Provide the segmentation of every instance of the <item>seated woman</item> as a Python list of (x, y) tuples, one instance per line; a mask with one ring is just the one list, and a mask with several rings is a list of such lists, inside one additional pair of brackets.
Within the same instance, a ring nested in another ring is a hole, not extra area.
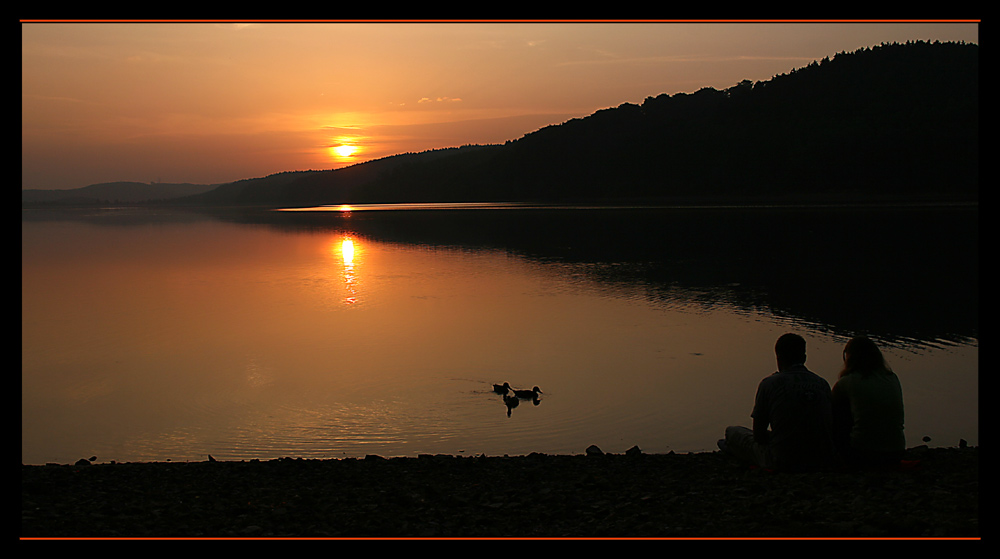
[(899, 463), (905, 450), (904, 419), (902, 392), (898, 378), (888, 366), (881, 352), (874, 342), (863, 336), (850, 340), (844, 350), (844, 365), (832, 390), (835, 444), (848, 467), (889, 466)]

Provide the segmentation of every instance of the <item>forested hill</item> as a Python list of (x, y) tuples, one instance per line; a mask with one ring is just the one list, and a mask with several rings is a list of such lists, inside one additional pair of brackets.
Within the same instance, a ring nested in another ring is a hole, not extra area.
[(209, 192), (160, 203), (285, 206), (377, 202), (466, 201), (603, 202), (657, 202), (683, 199), (718, 203), (741, 202), (906, 199), (977, 201), (979, 173), (978, 44), (913, 42), (888, 44), (837, 54), (766, 81), (744, 81), (722, 90), (707, 87), (693, 93), (661, 94), (534, 131), (503, 145), (467, 146), (394, 156), (338, 170), (289, 172), (222, 185)]
[(763, 82), (744, 81), (722, 91), (707, 87), (694, 93), (652, 96), (639, 105), (628, 103), (533, 132), (498, 149), (398, 168), (390, 176), (352, 192), (348, 201), (515, 200), (564, 201), (599, 201), (652, 200), (688, 197), (733, 200), (923, 197), (976, 200), (978, 196), (978, 45), (918, 43), (884, 45), (836, 55)]

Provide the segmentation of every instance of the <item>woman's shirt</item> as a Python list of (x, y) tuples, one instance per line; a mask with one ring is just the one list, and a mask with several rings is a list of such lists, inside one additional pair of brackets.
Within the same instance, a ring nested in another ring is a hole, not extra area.
[[(879, 452), (900, 451), (905, 449), (903, 401), (901, 387), (897, 376), (890, 371), (865, 374), (855, 372), (839, 379), (832, 389), (835, 415), (842, 416), (835, 419), (835, 424), (849, 426), (849, 441), (851, 449), (867, 452)], [(842, 417), (849, 412), (849, 418)]]

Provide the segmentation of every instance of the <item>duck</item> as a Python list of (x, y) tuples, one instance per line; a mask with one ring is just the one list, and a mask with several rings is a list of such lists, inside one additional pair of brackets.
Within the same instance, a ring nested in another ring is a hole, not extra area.
[(493, 391), (498, 394), (506, 395), (511, 389), (511, 388), (508, 382), (504, 382), (503, 385), (493, 384)]
[(538, 395), (542, 392), (537, 385), (531, 390), (514, 390), (515, 396), (519, 398), (530, 399), (537, 399)]

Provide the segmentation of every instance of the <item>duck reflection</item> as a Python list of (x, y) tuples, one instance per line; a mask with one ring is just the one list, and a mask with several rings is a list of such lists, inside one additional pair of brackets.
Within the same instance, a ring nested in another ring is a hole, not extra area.
[(537, 406), (540, 402), (539, 396), (542, 392), (537, 385), (531, 390), (516, 390), (511, 388), (507, 381), (503, 385), (494, 384), (493, 387), (494, 392), (502, 395), (502, 399), (507, 409), (507, 416), (510, 417), (512, 413), (512, 409), (518, 406), (521, 400), (531, 400), (533, 404)]
[(506, 394), (502, 396), (503, 401), (507, 408), (507, 416), (510, 417), (513, 409), (519, 405), (519, 399), (515, 396)]

